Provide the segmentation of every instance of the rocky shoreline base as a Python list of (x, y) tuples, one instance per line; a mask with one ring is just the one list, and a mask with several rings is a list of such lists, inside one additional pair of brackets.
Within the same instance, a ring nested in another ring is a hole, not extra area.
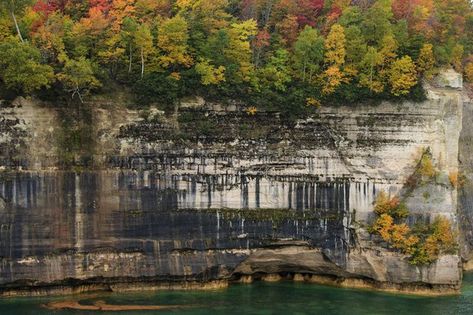
[(159, 281), (152, 279), (103, 279), (99, 283), (97, 279), (84, 281), (71, 279), (62, 283), (42, 285), (40, 284), (19, 286), (0, 289), (0, 297), (25, 297), (81, 294), (95, 292), (124, 292), (178, 290), (217, 290), (224, 289), (233, 284), (248, 284), (258, 281), (271, 282), (290, 281), (324, 285), (342, 288), (363, 289), (394, 293), (425, 296), (443, 296), (460, 294), (460, 286), (454, 285), (437, 285), (422, 283), (392, 283), (375, 281), (371, 279), (353, 278), (344, 278), (331, 275), (326, 275), (295, 273), (277, 273), (263, 274), (259, 273), (250, 275), (237, 275), (228, 279), (204, 281)]

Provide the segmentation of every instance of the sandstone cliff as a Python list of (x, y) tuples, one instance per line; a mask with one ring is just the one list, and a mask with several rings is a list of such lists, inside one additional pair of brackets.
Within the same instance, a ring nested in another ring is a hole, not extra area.
[(467, 185), (461, 188), (459, 205), (457, 188), (449, 184), (449, 174), (470, 171), (468, 148), (472, 132), (462, 113), (472, 111), (458, 75), (449, 72), (434, 84), (427, 85), (428, 100), (422, 103), (383, 103), (377, 106), (322, 107), (317, 115), (288, 124), (277, 112), (259, 112), (251, 116), (239, 105), (210, 104), (200, 99), (184, 101), (172, 116), (153, 109), (140, 112), (123, 108), (118, 104), (87, 104), (87, 115), (77, 114), (82, 123), (67, 118), (67, 110), (23, 99), (1, 106), (0, 112), (0, 283), (4, 294), (96, 289), (121, 289), (147, 286), (151, 288), (180, 286), (203, 287), (207, 283), (222, 285), (229, 281), (248, 281), (259, 278), (270, 280), (285, 277), (308, 281), (425, 293), (452, 293), (459, 289), (462, 265), (461, 254), (445, 255), (429, 266), (411, 266), (409, 259), (366, 232), (366, 224), (373, 219), (373, 201), (378, 192), (400, 193), (423, 151), (429, 149), (439, 174), (435, 182), (415, 189), (407, 198), (411, 222), (428, 221), (441, 214), (462, 228), (462, 250), (467, 260), (471, 230), (471, 196)]

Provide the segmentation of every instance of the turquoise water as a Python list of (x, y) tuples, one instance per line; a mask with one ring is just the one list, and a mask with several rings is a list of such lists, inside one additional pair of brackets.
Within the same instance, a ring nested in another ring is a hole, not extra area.
[(103, 300), (111, 304), (138, 304), (167, 305), (172, 304), (187, 305), (186, 308), (162, 311), (107, 312), (91, 311), (53, 311), (42, 308), (40, 304), (51, 301), (69, 300), (72, 298), (32, 298), (0, 299), (0, 314), (60, 314), (186, 314), (190, 315), (201, 314), (262, 314), (347, 314), (351, 315), (390, 314), (420, 314), (424, 315), (473, 314), (473, 273), (465, 276), (462, 292), (461, 296), (441, 297), (414, 297), (360, 290), (341, 289), (309, 284), (288, 282), (270, 283), (257, 283), (249, 285), (234, 285), (225, 290), (198, 292), (181, 291), (123, 294), (101, 294), (81, 300), (81, 304), (90, 304), (97, 300)]

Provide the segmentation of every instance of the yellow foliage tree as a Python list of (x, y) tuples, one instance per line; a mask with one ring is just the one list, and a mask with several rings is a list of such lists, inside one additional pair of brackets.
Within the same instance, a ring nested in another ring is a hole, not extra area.
[(163, 54), (159, 59), (161, 65), (165, 68), (180, 66), (188, 67), (193, 64), (193, 59), (189, 53), (188, 40), (189, 36), (188, 31), (188, 25), (186, 20), (182, 16), (178, 15), (174, 17), (164, 20), (160, 26), (158, 31), (157, 44)]
[(404, 223), (398, 224), (394, 224), (394, 220), (393, 217), (387, 214), (381, 214), (376, 221), (372, 229), (377, 232), (385, 242), (389, 243), (393, 248), (398, 249), (407, 254), (411, 255), (416, 251), (416, 246), (420, 242), (420, 238), (417, 236), (412, 234), (411, 230), (408, 225)]
[(391, 233), (394, 221), (394, 220), (390, 215), (386, 214), (381, 214), (373, 226), (373, 230), (375, 230), (381, 237), (384, 241), (389, 242), (391, 241)]
[(82, 18), (79, 24), (74, 24), (74, 32), (80, 35), (85, 35), (94, 37), (98, 37), (103, 34), (106, 29), (109, 25), (109, 20), (105, 14), (99, 9), (94, 7), (89, 10), (88, 17)]
[(310, 97), (306, 99), (306, 105), (311, 107), (320, 108), (321, 106), (321, 102), (318, 100), (312, 97)]
[(390, 197), (384, 192), (380, 192), (377, 197), (375, 203), (374, 211), (378, 216), (371, 227), (369, 228), (369, 232), (379, 235), (381, 239), (394, 248), (399, 250), (403, 253), (410, 256), (410, 263), (416, 265), (422, 265), (431, 263), (436, 260), (440, 255), (454, 253), (457, 249), (457, 235), (454, 231), (450, 222), (447, 218), (440, 216), (436, 217), (433, 223), (426, 225), (419, 225), (415, 230), (411, 230), (409, 226), (404, 222), (400, 222), (402, 218), (407, 217), (409, 213), (404, 204), (400, 202), (398, 197)]
[(387, 195), (384, 191), (381, 191), (376, 197), (374, 210), (378, 215), (385, 214), (389, 214), (393, 211), (392, 210), (398, 207), (400, 203), (399, 198), (395, 196), (391, 198), (391, 197)]
[(390, 64), (394, 61), (397, 56), (396, 52), (398, 48), (398, 44), (395, 38), (391, 35), (387, 35), (382, 38), (381, 43), (380, 53), (382, 57), (382, 64), (384, 69), (388, 68)]
[(326, 94), (330, 94), (336, 91), (336, 90), (344, 80), (345, 79), (344, 75), (340, 69), (339, 67), (334, 65), (335, 66), (331, 66), (324, 72), (326, 81), (325, 85), (323, 88), (323, 93)]
[(179, 11), (184, 13), (190, 25), (197, 26), (201, 29), (206, 31), (208, 35), (218, 30), (228, 26), (231, 15), (226, 12), (226, 8), (228, 7), (228, 0), (177, 0), (176, 5)]
[(417, 62), (417, 69), (419, 73), (424, 74), (427, 78), (431, 78), (432, 76), (432, 71), (435, 63), (435, 59), (433, 51), (433, 45), (431, 44), (424, 44), (422, 48), (420, 50), (419, 56)]
[(412, 60), (409, 56), (405, 56), (400, 59), (394, 61), (389, 72), (390, 73), (389, 80), (391, 87), (391, 93), (396, 96), (404, 95), (408, 94), (413, 86), (417, 84), (417, 72), (415, 68), (415, 65)]
[(225, 80), (225, 67), (223, 66), (216, 67), (210, 64), (210, 60), (205, 59), (198, 62), (195, 67), (196, 72), (201, 76), (201, 81), (203, 85), (217, 84)]
[(464, 72), (462, 70), (462, 65), (464, 50), (464, 46), (460, 44), (458, 44), (453, 47), (451, 55), (451, 63), (455, 70), (460, 73)]
[(342, 70), (342, 66), (345, 64), (346, 51), (345, 44), (346, 46), (346, 41), (344, 32), (344, 28), (338, 24), (334, 24), (331, 29), (326, 39), (325, 44), (325, 63), (329, 65), (327, 69), (324, 74), (325, 74), (326, 83), (323, 89), (323, 93), (328, 94), (335, 92), (335, 91), (341, 83), (345, 81), (345, 76)]
[(432, 262), (436, 260), (442, 253), (453, 253), (457, 249), (456, 234), (452, 231), (452, 227), (450, 221), (446, 218), (442, 216), (438, 216), (432, 224), (432, 230), (430, 235), (426, 239), (423, 245), (422, 251), (426, 253), (426, 259), (428, 262)]
[(473, 83), (473, 62), (468, 62), (470, 63), (467, 63), (464, 69), (465, 77), (468, 82)]
[(155, 20), (159, 20), (163, 17), (168, 16), (169, 12), (171, 8), (171, 4), (169, 0), (136, 0), (134, 6), (136, 18), (137, 16), (141, 21), (150, 23)]
[(398, 44), (395, 38), (391, 35), (385, 35), (382, 39), (380, 45), (379, 53), (380, 57), (380, 65), (378, 70), (378, 74), (380, 78), (380, 80), (386, 83), (389, 82), (390, 70), (392, 66), (396, 59), (397, 55)]
[(452, 227), (450, 222), (447, 218), (442, 216), (438, 216), (434, 221), (433, 226), (433, 235), (437, 240), (439, 247), (441, 251), (449, 253), (456, 248), (456, 233), (452, 232)]
[(52, 13), (48, 18), (48, 23), (40, 26), (32, 35), (32, 39), (33, 43), (41, 49), (44, 56), (45, 56), (51, 60), (57, 60), (60, 54), (64, 53), (65, 47), (63, 40), (64, 36), (68, 35), (66, 31), (66, 25), (73, 22), (69, 18), (57, 13)]
[(414, 235), (410, 235), (411, 231), (409, 227), (404, 223), (399, 224), (394, 224), (391, 228), (391, 232), (390, 239), (391, 243), (394, 248), (403, 250), (406, 254), (412, 254), (414, 250), (414, 246), (419, 242), (419, 238)]
[(111, 30), (114, 32), (118, 32), (120, 29), (122, 24), (125, 17), (131, 18), (134, 17), (135, 9), (135, 0), (113, 0), (111, 6), (109, 14), (111, 18)]
[(332, 65), (338, 66), (342, 66), (345, 62), (346, 52), (346, 47), (345, 49), (346, 42), (344, 30), (342, 26), (338, 24), (334, 24), (331, 29), (325, 41), (325, 63)]
[(7, 40), (5, 39), (9, 37), (13, 35), (12, 34), (11, 29), (12, 29), (11, 20), (4, 16), (0, 16), (0, 41)]
[(225, 50), (226, 57), (240, 66), (236, 74), (239, 79), (246, 82), (250, 81), (254, 72), (254, 68), (251, 62), (252, 52), (249, 39), (257, 34), (257, 22), (251, 19), (238, 23), (233, 23), (230, 27), (228, 34), (229, 34), (229, 42), (228, 46)]

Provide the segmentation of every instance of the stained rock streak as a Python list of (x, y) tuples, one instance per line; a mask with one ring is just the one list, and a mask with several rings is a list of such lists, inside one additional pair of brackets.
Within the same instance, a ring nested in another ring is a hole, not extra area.
[[(416, 293), (448, 294), (458, 292), (461, 281), (461, 254), (444, 255), (432, 265), (412, 266), (407, 257), (365, 231), (373, 217), (373, 202), (380, 191), (396, 194), (402, 190), (421, 153), (428, 147), (439, 175), (434, 182), (412, 190), (405, 203), (411, 212), (409, 223), (428, 222), (441, 215), (467, 228), (457, 215), (457, 188), (449, 183), (449, 174), (459, 171), (458, 159), (463, 110), (470, 102), (461, 89), (445, 86), (427, 86), (428, 100), (419, 104), (407, 103), (399, 104), (383, 103), (376, 107), (364, 105), (321, 109), (317, 116), (298, 120), (291, 125), (284, 122), (278, 113), (262, 112), (249, 116), (240, 107), (206, 103), (197, 108), (187, 108), (184, 103), (175, 117), (167, 117), (151, 110), (147, 117), (135, 110), (91, 107), (90, 140), (78, 151), (66, 151), (65, 140), (72, 138), (60, 123), (59, 112), (51, 107), (44, 111), (32, 100), (18, 99), (10, 107), (0, 108), (0, 148), (10, 148), (0, 152), (0, 274), (2, 295), (26, 294), (30, 291), (40, 294), (66, 287), (87, 291), (88, 286), (125, 287), (126, 283), (142, 283), (146, 287), (156, 289), (180, 287), (201, 288), (215, 280), (220, 288), (233, 281), (287, 278), (346, 286), (359, 286)], [(472, 243), (465, 232), (465, 249)], [(462, 200), (469, 200), (468, 192), (462, 192)], [(462, 217), (470, 217), (467, 209), (463, 208)]]

